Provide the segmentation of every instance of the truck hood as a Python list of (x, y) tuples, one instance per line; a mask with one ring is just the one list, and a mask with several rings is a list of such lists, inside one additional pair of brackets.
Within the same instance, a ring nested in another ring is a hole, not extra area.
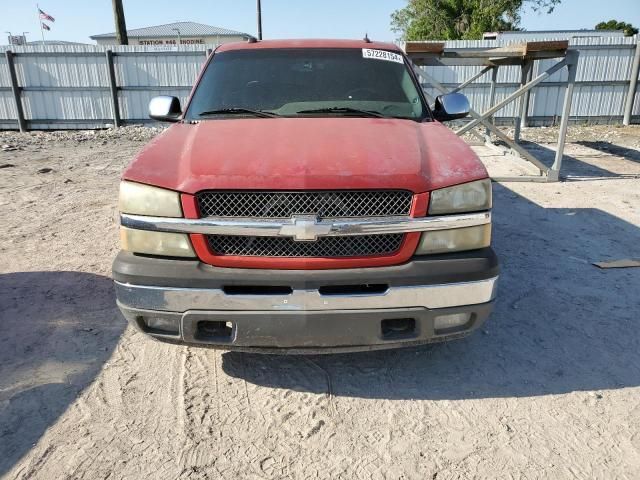
[(303, 190), (322, 189), (406, 189), (417, 193), (488, 177), (485, 168), (470, 148), (448, 128), (437, 122), (418, 123), (411, 120), (367, 118), (254, 118), (209, 120), (194, 124), (175, 124), (149, 143), (124, 172), (124, 179), (157, 186), (192, 194), (205, 189)]

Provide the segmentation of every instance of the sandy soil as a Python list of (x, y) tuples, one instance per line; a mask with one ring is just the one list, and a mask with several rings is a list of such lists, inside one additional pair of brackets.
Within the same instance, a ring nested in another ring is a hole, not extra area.
[[(257, 478), (430, 479), (471, 478), (640, 478), (640, 269), (600, 270), (590, 262), (640, 256), (640, 128), (599, 127), (582, 136), (573, 129), (564, 172), (570, 180), (554, 184), (495, 184), (495, 247), (504, 264), (497, 310), (483, 330), (463, 341), (415, 349), (336, 356), (284, 357), (229, 353), (159, 344), (129, 329), (115, 307), (109, 266), (117, 251), (116, 199), (119, 173), (128, 160), (156, 132), (129, 128), (119, 132), (26, 134), (0, 133), (0, 204), (4, 229), (0, 246), (0, 477), (24, 479)], [(502, 168), (509, 160), (488, 149), (478, 149), (490, 168)], [(543, 140), (547, 131), (531, 130), (527, 134)]]

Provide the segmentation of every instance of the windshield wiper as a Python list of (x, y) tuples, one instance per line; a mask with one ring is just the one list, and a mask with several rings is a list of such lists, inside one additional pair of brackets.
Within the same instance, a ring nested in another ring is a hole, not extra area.
[(226, 108), (210, 110), (204, 111), (199, 113), (198, 116), (221, 115), (251, 114), (258, 117), (267, 118), (272, 118), (281, 117), (278, 114), (270, 112), (260, 110), (256, 110), (238, 107), (233, 107), (231, 108)]
[(369, 117), (384, 118), (388, 118), (387, 116), (379, 112), (374, 111), (357, 109), (349, 107), (326, 107), (316, 109), (304, 110), (296, 112), (298, 114), (328, 113), (344, 113), (348, 114), (350, 113), (362, 115)]

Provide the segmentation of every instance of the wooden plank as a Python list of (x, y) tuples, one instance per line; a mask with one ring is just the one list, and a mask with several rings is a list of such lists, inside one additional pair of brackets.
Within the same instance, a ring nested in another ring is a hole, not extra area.
[(522, 43), (518, 43), (501, 47), (493, 48), (480, 51), (476, 52), (474, 56), (481, 56), (487, 58), (496, 57), (520, 57), (525, 55), (526, 49), (526, 44)]
[(569, 40), (563, 40), (559, 41), (544, 41), (526, 42), (525, 47), (525, 56), (533, 52), (555, 52), (560, 51), (564, 52), (568, 49), (569, 45)]
[(454, 65), (479, 65), (484, 66), (509, 65), (521, 65), (523, 61), (556, 58), (566, 56), (569, 41), (542, 41), (540, 42), (526, 42), (495, 48), (480, 49), (452, 48), (444, 48), (445, 43), (427, 42), (406, 42), (405, 47), (406, 54), (417, 64), (423, 66)]
[(523, 56), (523, 49), (516, 49), (508, 47), (503, 47), (501, 48), (483, 50), (473, 50), (471, 51), (462, 49), (462, 50), (454, 49), (450, 50), (448, 49), (443, 52), (443, 56), (450, 58), (479, 58), (483, 59), (496, 58), (502, 58), (515, 57), (519, 58)]
[(602, 269), (617, 268), (627, 268), (640, 267), (640, 259), (621, 259), (623, 260), (618, 260), (603, 262), (595, 262), (592, 264)]
[(427, 54), (409, 54), (409, 58), (418, 66), (483, 66), (483, 67), (496, 65), (487, 59), (463, 58), (450, 58), (434, 56), (427, 56)]
[(444, 51), (445, 43), (443, 42), (405, 42), (405, 51), (407, 54), (412, 53), (423, 53), (440, 54)]

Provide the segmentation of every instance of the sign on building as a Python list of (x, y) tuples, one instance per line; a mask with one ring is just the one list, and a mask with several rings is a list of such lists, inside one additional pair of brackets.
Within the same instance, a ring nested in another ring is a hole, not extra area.
[(15, 45), (17, 46), (26, 45), (26, 36), (22, 35), (9, 35), (8, 37), (8, 41), (9, 45)]
[(179, 41), (175, 38), (167, 39), (158, 38), (160, 39), (139, 40), (139, 44), (142, 45), (158, 46), (159, 45), (170, 45), (177, 46), (178, 44), (183, 45), (205, 44), (205, 39), (201, 38), (197, 38), (181, 39)]

